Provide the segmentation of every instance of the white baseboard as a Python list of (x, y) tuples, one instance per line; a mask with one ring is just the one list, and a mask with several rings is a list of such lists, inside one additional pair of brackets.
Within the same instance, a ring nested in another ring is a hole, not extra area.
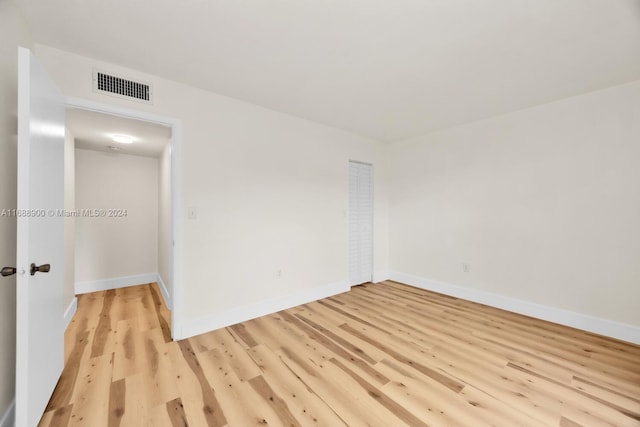
[(156, 282), (157, 282), (164, 300), (165, 304), (169, 310), (172, 310), (172, 301), (169, 294), (168, 290), (160, 274), (158, 272), (157, 275)]
[(12, 400), (9, 406), (6, 410), (2, 417), (0, 419), (0, 427), (14, 427), (15, 419), (15, 400), (16, 399)]
[(469, 288), (398, 272), (391, 271), (389, 279), (424, 289), (498, 308), (563, 325), (626, 341), (636, 344), (640, 344), (640, 327), (571, 311), (549, 306), (534, 303), (485, 291)]
[(98, 280), (92, 281), (76, 282), (75, 289), (76, 294), (81, 294), (107, 290), (143, 284), (155, 282), (157, 281), (159, 276), (157, 272), (144, 274), (119, 277), (115, 278)]
[(73, 299), (67, 308), (64, 313), (64, 326), (65, 330), (66, 330), (76, 312), (77, 308), (77, 297), (74, 297)]
[(373, 283), (378, 283), (390, 279), (390, 273), (387, 269), (387, 271), (380, 271), (374, 272), (373, 277), (372, 279)]
[(230, 309), (197, 319), (183, 321), (183, 326), (177, 339), (182, 339), (232, 325), (300, 305), (345, 292), (349, 291), (350, 287), (347, 281), (343, 281), (325, 286), (302, 290), (286, 295)]

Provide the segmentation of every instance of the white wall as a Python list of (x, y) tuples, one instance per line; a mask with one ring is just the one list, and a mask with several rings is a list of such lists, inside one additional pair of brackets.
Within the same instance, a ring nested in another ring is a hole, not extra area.
[(75, 157), (76, 175), (76, 209), (125, 209), (127, 213), (126, 217), (102, 217), (96, 218), (80, 216), (76, 218), (76, 242), (75, 275), (76, 283), (116, 278), (157, 272), (158, 252), (158, 159), (114, 153), (76, 149)]
[[(348, 197), (348, 159), (354, 159), (375, 164), (376, 271), (384, 273), (387, 269), (387, 208), (382, 163), (381, 144), (366, 138), (184, 85), (39, 45), (35, 52), (67, 95), (181, 119), (183, 127), (183, 173), (181, 217), (177, 218), (183, 230), (183, 275), (179, 278), (184, 284), (183, 305), (179, 307), (188, 323), (206, 322), (218, 313), (313, 290), (348, 281), (348, 250), (346, 213)], [(92, 72), (94, 68), (148, 81), (154, 85), (154, 102), (152, 106), (93, 93), (92, 88)], [(198, 208), (198, 218), (193, 221), (185, 218), (189, 206)], [(276, 270), (282, 270), (282, 277), (276, 277)]]
[[(430, 134), (390, 146), (390, 239), (392, 271), (505, 296), (640, 327), (640, 166), (640, 81)], [(462, 272), (462, 263), (470, 263), (470, 272)]]
[[(172, 283), (170, 273), (171, 230), (171, 147), (168, 143), (163, 151), (159, 160), (158, 187), (158, 273), (167, 290), (168, 295), (171, 295), (172, 289)], [(166, 301), (169, 306), (171, 301)]]
[[(66, 310), (74, 302), (75, 296), (75, 217), (64, 217), (64, 258), (65, 262), (64, 281), (64, 306)], [(65, 135), (64, 160), (64, 184), (65, 188), (64, 197), (64, 209), (68, 212), (75, 210), (75, 139), (72, 133), (67, 129)]]
[[(31, 47), (30, 36), (22, 16), (10, 1), (0, 1), (0, 26), (1, 30), (0, 45), (0, 210), (16, 208), (16, 152), (17, 130), (17, 46)], [(0, 278), (0, 423), (11, 420), (3, 418), (11, 408), (15, 387), (15, 345), (16, 307), (15, 276)], [(0, 267), (16, 265), (16, 218), (0, 217)]]

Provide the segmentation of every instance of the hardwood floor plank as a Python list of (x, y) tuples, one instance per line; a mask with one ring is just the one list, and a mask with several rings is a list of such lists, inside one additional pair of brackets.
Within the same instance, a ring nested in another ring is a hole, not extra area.
[[(298, 314), (295, 315), (295, 316), (328, 338), (359, 357), (369, 364), (374, 364), (377, 362), (364, 351), (359, 347), (355, 345), (351, 342), (310, 319)], [(383, 380), (383, 383), (389, 380)]]
[(70, 405), (58, 408), (45, 413), (37, 426), (41, 427), (49, 427), (64, 426), (68, 425), (72, 413), (73, 407), (72, 403)]
[[(460, 394), (469, 405), (473, 406), (474, 410), (478, 417), (488, 421), (493, 425), (504, 426), (504, 427), (515, 426), (540, 427), (545, 426), (554, 425), (557, 423), (546, 423), (540, 420), (541, 415), (537, 412), (522, 411), (520, 406), (520, 408), (512, 406), (515, 401), (509, 400), (505, 400), (503, 396), (495, 396), (473, 386), (469, 386), (462, 390)], [(513, 400), (513, 397), (508, 398)]]
[[(339, 303), (335, 298), (328, 298), (324, 300), (317, 301), (317, 303), (323, 305), (328, 308), (340, 314), (357, 322), (378, 330), (384, 333), (389, 334), (391, 333), (381, 328), (377, 325), (369, 322), (360, 317), (354, 315), (341, 308), (338, 307), (330, 303)], [(344, 305), (344, 302), (339, 302), (340, 305)]]
[(586, 409), (580, 409), (569, 405), (563, 410), (563, 414), (560, 421), (566, 423), (569, 421), (573, 422), (583, 427), (622, 427), (619, 425), (604, 419)]
[(164, 307), (157, 284), (154, 283), (153, 286), (149, 286), (149, 291), (153, 300), (153, 306), (156, 313), (157, 319), (163, 334), (164, 339), (167, 343), (171, 341), (171, 332), (168, 319), (165, 318), (166, 310), (163, 310)]
[(389, 397), (378, 388), (369, 383), (354, 372), (338, 360), (334, 358), (331, 361), (355, 380), (367, 393), (370, 396), (396, 416), (408, 425), (418, 427), (427, 427), (428, 425), (414, 415)]
[(280, 354), (288, 368), (293, 372), (328, 405), (335, 410), (348, 426), (402, 426), (406, 424), (392, 414), (384, 407), (380, 405), (351, 377), (331, 362), (316, 367), (315, 375), (309, 375), (302, 370), (290, 359), (285, 358)]
[(209, 333), (205, 333), (189, 338), (192, 347), (196, 353), (209, 351), (214, 349), (219, 346), (218, 341), (215, 334)]
[(579, 377), (573, 376), (573, 384), (582, 391), (591, 391), (591, 394), (597, 395), (602, 394), (606, 394), (608, 400), (623, 402), (622, 405), (627, 404), (631, 406), (637, 404), (635, 407), (640, 408), (640, 395), (634, 397), (630, 394), (625, 393), (608, 388), (594, 382)]
[(414, 413), (419, 414), (426, 423), (433, 426), (468, 426), (481, 427), (495, 425), (495, 418), (488, 422), (476, 407), (472, 406), (458, 393), (452, 393), (443, 392), (439, 386), (429, 377), (424, 376), (417, 372), (410, 373), (395, 363), (388, 360), (383, 360), (376, 366), (393, 380), (381, 388), (391, 398)]
[(228, 328), (225, 328), (207, 333), (215, 338), (216, 348), (220, 349), (222, 355), (226, 358), (229, 365), (236, 374), (240, 380), (245, 381), (262, 374), (260, 370), (245, 350), (234, 338), (230, 333)]
[(141, 372), (145, 365), (145, 360), (143, 360), (144, 350), (144, 345), (141, 334), (138, 328), (138, 320), (135, 318), (117, 321), (115, 329), (116, 340), (114, 343), (112, 351), (114, 355), (113, 377), (114, 381)]
[[(335, 356), (348, 360), (355, 365), (361, 370), (381, 384), (386, 384), (389, 380), (374, 369), (371, 365), (362, 360), (366, 355), (357, 347), (350, 344), (346, 341), (334, 334), (330, 335), (339, 339), (339, 343), (335, 342), (328, 336), (315, 330), (297, 317), (285, 312), (280, 312), (280, 314), (286, 321), (291, 323), (304, 332), (309, 338), (325, 347), (330, 354), (327, 358), (331, 359)], [(338, 344), (341, 343), (346, 345), (344, 346), (354, 352), (350, 354), (346, 349)], [(324, 331), (328, 332), (325, 328)]]
[(315, 302), (303, 306), (299, 309), (292, 309), (296, 316), (301, 316), (314, 321), (314, 323), (322, 325), (331, 332), (341, 338), (337, 341), (344, 342), (349, 342), (348, 347), (355, 347), (350, 351), (358, 356), (362, 352), (368, 356), (362, 358), (369, 363), (374, 364), (389, 356), (376, 347), (368, 343), (357, 338), (343, 330), (340, 326), (349, 322), (352, 324), (356, 323), (339, 315), (322, 305)]
[(176, 345), (170, 346), (168, 351), (171, 358), (172, 372), (175, 377), (176, 387), (179, 396), (184, 409), (185, 416), (187, 417), (188, 424), (195, 426), (207, 426), (208, 424), (203, 410), (204, 402), (201, 383), (185, 359), (182, 351), (176, 342)]
[(250, 333), (248, 333), (244, 324), (237, 324), (230, 327), (230, 328), (241, 341), (244, 342), (247, 348), (251, 348), (259, 344)]
[(63, 426), (68, 424), (73, 412), (73, 404), (56, 409), (53, 414), (51, 421), (51, 426)]
[(111, 383), (110, 392), (108, 427), (119, 427), (126, 410), (125, 402), (126, 400), (126, 383), (124, 377), (123, 379), (117, 380)]
[(227, 422), (222, 410), (216, 397), (216, 394), (209, 384), (206, 378), (198, 360), (188, 340), (181, 340), (178, 344), (183, 356), (200, 385), (202, 397), (202, 412), (209, 427), (225, 426)]
[(278, 416), (273, 409), (251, 386), (248, 381), (243, 381), (239, 379), (235, 372), (228, 363), (227, 359), (218, 347), (209, 351), (197, 354), (205, 374), (210, 383), (216, 390), (220, 390), (219, 397), (220, 404), (225, 410), (225, 415), (229, 426), (252, 426), (275, 425), (281, 424)]
[(424, 365), (407, 357), (404, 355), (397, 352), (386, 345), (378, 343), (361, 332), (353, 328), (347, 324), (340, 326), (345, 330), (361, 340), (366, 341), (377, 347), (395, 359), (413, 368), (430, 377), (455, 392), (460, 392), (464, 387), (465, 385), (451, 378), (446, 375)]
[(261, 375), (248, 380), (248, 382), (259, 395), (272, 407), (278, 418), (284, 425), (292, 427), (302, 427), (302, 425), (292, 414), (285, 400), (278, 396), (271, 387), (264, 379)]
[(173, 423), (169, 416), (168, 404), (172, 401), (169, 401), (160, 405), (150, 408), (149, 413), (149, 418), (146, 423), (138, 424), (146, 427), (171, 427)]
[(91, 350), (91, 357), (96, 357), (104, 354), (104, 350), (109, 334), (112, 329), (111, 312), (111, 308), (117, 293), (113, 290), (110, 290), (105, 292), (102, 308), (99, 317), (99, 321), (94, 334)]
[(144, 392), (150, 407), (155, 407), (159, 405), (163, 405), (168, 401), (173, 400), (179, 396), (172, 360), (169, 351), (169, 346), (175, 346), (177, 343), (165, 343), (162, 332), (158, 329), (154, 329), (144, 333), (142, 338), (145, 343), (145, 360), (149, 362), (145, 364), (141, 374), (145, 385)]
[(166, 407), (169, 418), (173, 427), (188, 427), (189, 425), (184, 411), (184, 407), (180, 398), (175, 399), (166, 403)]
[(264, 345), (256, 345), (250, 349), (250, 356), (263, 371), (263, 376), (267, 381), (280, 395), (285, 396), (293, 414), (304, 425), (326, 425), (337, 426), (346, 425), (343, 419), (294, 373), (286, 365), (273, 351)]
[(112, 360), (112, 355), (103, 355), (92, 358), (82, 365), (80, 372), (79, 379), (74, 390), (72, 397), (73, 407), (72, 414), (69, 421), (69, 425), (87, 426), (98, 427), (108, 426), (111, 383), (113, 361)]
[(87, 319), (83, 318), (78, 323), (71, 333), (75, 332), (72, 350), (69, 352), (69, 356), (59, 380), (45, 412), (62, 408), (68, 406), (74, 389), (76, 385), (81, 364), (88, 343), (89, 331), (86, 330), (87, 324)]
[(582, 427), (582, 425), (569, 419), (565, 417), (561, 417), (560, 423), (559, 426), (562, 427)]

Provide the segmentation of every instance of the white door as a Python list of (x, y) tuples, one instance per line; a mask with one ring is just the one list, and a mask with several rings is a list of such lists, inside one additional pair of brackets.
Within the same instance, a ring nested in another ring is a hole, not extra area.
[[(63, 164), (65, 123), (64, 118), (64, 97), (28, 49), (18, 48), (18, 164), (17, 223), (17, 280), (16, 381), (16, 426), (36, 426), (40, 419), (62, 371), (64, 362), (63, 281), (63, 218), (55, 212), (64, 208)], [(50, 271), (44, 272), (45, 264), (50, 264)], [(40, 267), (40, 272), (32, 270), (32, 262), (35, 267)]]
[(350, 285), (356, 285), (372, 281), (373, 271), (373, 169), (372, 165), (358, 162), (350, 161), (349, 166), (349, 244)]

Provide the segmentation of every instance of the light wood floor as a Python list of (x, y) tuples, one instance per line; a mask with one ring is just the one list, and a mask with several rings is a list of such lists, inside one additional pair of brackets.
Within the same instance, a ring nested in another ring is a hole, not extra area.
[(66, 367), (40, 425), (45, 426), (294, 426), (490, 426), (640, 426), (640, 347), (391, 282), (356, 287), (350, 292), (178, 342), (170, 342), (168, 314), (155, 284), (81, 295), (76, 315), (67, 332)]

